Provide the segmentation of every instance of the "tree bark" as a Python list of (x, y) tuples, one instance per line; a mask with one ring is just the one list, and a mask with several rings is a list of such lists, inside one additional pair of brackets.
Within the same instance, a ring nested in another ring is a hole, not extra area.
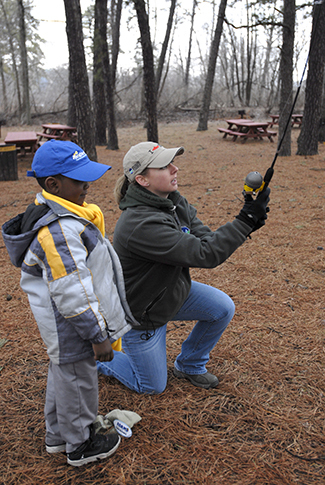
[(105, 88), (103, 60), (104, 52), (104, 45), (106, 42), (106, 30), (107, 8), (107, 0), (96, 0), (95, 5), (95, 20), (94, 29), (93, 52), (93, 102), (94, 114), (95, 136), (95, 141), (96, 145), (103, 146), (107, 144), (106, 129), (107, 122), (106, 113), (105, 97)]
[(298, 138), (298, 146), (297, 155), (313, 155), (318, 154), (318, 135), (321, 115), (322, 95), (324, 77), (325, 55), (325, 2), (322, 3), (314, 5), (313, 18), (313, 22), (309, 60), (309, 66), (306, 84), (305, 104), (304, 109), (304, 115), (300, 134)]
[(22, 108), (21, 119), (22, 123), (29, 125), (31, 124), (30, 97), (29, 94), (29, 84), (28, 63), (28, 59), (26, 45), (26, 39), (25, 16), (24, 6), (22, 0), (17, 0), (18, 6), (19, 28), (20, 51), (21, 59), (22, 85), (23, 96), (22, 103)]
[(318, 141), (321, 142), (325, 142), (325, 74), (324, 74), (323, 93), (322, 103), (321, 114), (319, 129), (319, 134)]
[[(193, 0), (192, 12), (191, 17), (191, 21), (190, 34), (189, 39), (188, 54), (186, 62), (184, 84), (187, 89), (189, 82), (189, 76), (191, 59), (192, 41), (194, 26), (195, 11), (196, 9), (197, 4), (197, 0)], [(186, 96), (187, 98), (187, 93)]]
[(218, 19), (213, 40), (211, 46), (210, 51), (208, 68), (208, 72), (205, 84), (202, 105), (199, 116), (199, 121), (197, 131), (204, 131), (208, 129), (208, 122), (209, 110), (211, 99), (212, 89), (214, 80), (216, 64), (222, 32), (225, 13), (226, 8), (227, 4), (227, 0), (221, 0), (219, 7)]
[(68, 125), (75, 127), (77, 126), (77, 116), (76, 111), (74, 94), (74, 90), (71, 71), (71, 65), (70, 62), (68, 67), (69, 71), (69, 75), (68, 92), (68, 112), (67, 116), (68, 120)]
[[(280, 70), (281, 87), (280, 94), (280, 106), (279, 127), (279, 140), (282, 140), (282, 145), (279, 151), (280, 156), (291, 156), (291, 118), (290, 114), (292, 109), (293, 72), (294, 35), (295, 31), (295, 0), (284, 0), (283, 19), (283, 40), (281, 53)], [(286, 132), (284, 136), (285, 129)]]
[(111, 19), (112, 43), (111, 54), (112, 52), (111, 58), (112, 56), (111, 65), (111, 80), (113, 92), (115, 93), (116, 84), (116, 80), (117, 62), (119, 53), (120, 45), (120, 28), (122, 8), (123, 0), (111, 0), (111, 11), (110, 15)]
[(97, 161), (97, 156), (95, 144), (95, 135), (93, 115), (90, 96), (88, 77), (84, 51), (81, 9), (79, 0), (64, 0), (66, 19), (66, 29), (68, 41), (70, 73), (75, 107), (78, 135), (78, 143), (92, 160)]
[(112, 83), (112, 78), (110, 61), (107, 40), (107, 0), (96, 0), (101, 6), (102, 15), (100, 17), (100, 30), (102, 33), (102, 60), (105, 83), (105, 93), (108, 127), (108, 136), (107, 149), (116, 150), (119, 148), (116, 128), (114, 94)]
[(159, 143), (158, 142), (157, 108), (156, 95), (153, 53), (148, 17), (146, 12), (144, 0), (133, 0), (136, 11), (140, 33), (143, 59), (143, 69), (144, 91), (146, 109), (147, 119), (147, 140)]

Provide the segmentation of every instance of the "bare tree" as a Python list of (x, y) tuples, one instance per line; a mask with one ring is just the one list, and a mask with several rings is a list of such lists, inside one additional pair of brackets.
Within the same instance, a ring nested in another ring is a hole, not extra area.
[[(104, 53), (104, 44), (107, 42), (106, 37), (106, 24), (107, 18), (105, 15), (105, 10), (107, 12), (107, 0), (95, 0), (95, 11), (93, 47), (93, 102), (94, 114), (95, 136), (95, 144), (103, 146), (107, 144), (106, 129), (107, 122), (106, 113), (105, 97), (105, 85), (103, 59)], [(104, 8), (101, 7), (104, 2)], [(103, 11), (104, 9), (104, 18), (103, 15)]]
[(191, 60), (192, 42), (194, 27), (195, 12), (197, 5), (197, 0), (193, 0), (191, 19), (190, 31), (188, 49), (188, 53), (186, 61), (185, 73), (184, 82), (185, 87), (187, 88), (189, 83), (189, 76)]
[(78, 133), (78, 142), (92, 160), (97, 161), (97, 156), (95, 142), (95, 135), (93, 115), (89, 89), (89, 84), (86, 65), (83, 41), (82, 21), (80, 4), (80, 0), (64, 0), (66, 17), (66, 29), (68, 41), (70, 73), (75, 109)]
[[(280, 70), (281, 87), (280, 94), (280, 105), (279, 128), (279, 139), (283, 141), (279, 151), (280, 156), (291, 156), (291, 117), (290, 115), (292, 107), (293, 72), (294, 33), (295, 31), (295, 0), (284, 0), (283, 19), (283, 40), (281, 53)], [(287, 130), (284, 136), (285, 129)]]
[(273, 33), (275, 28), (275, 24), (272, 24), (266, 33), (266, 49), (263, 68), (262, 73), (262, 75), (259, 86), (258, 101), (259, 106), (263, 101), (264, 97), (264, 93), (266, 92), (267, 77), (270, 71), (270, 61), (273, 39)]
[(202, 105), (199, 116), (199, 121), (197, 131), (203, 131), (208, 129), (208, 120), (211, 97), (215, 73), (216, 62), (218, 54), (223, 25), (227, 3), (227, 0), (221, 0), (219, 6), (218, 19), (213, 40), (210, 49), (210, 51), (207, 77), (205, 83)]
[(14, 37), (12, 32), (11, 25), (9, 21), (6, 8), (3, 0), (0, 0), (1, 10), (2, 8), (3, 17), (8, 36), (8, 39), (10, 51), (10, 55), (12, 59), (13, 70), (15, 78), (15, 82), (17, 94), (18, 104), (18, 111), (19, 117), (21, 116), (22, 108), (20, 88), (18, 70), (16, 60), (16, 54), (14, 46)]
[(298, 138), (298, 155), (314, 155), (318, 153), (318, 136), (321, 113), (322, 99), (324, 78), (325, 56), (325, 1), (316, 3), (313, 10), (313, 22), (309, 60), (309, 67), (306, 84), (305, 104), (303, 121), (300, 134)]
[(0, 55), (0, 72), (2, 88), (3, 105), (5, 114), (7, 115), (8, 113), (8, 100), (7, 95), (6, 82), (4, 73), (3, 62), (3, 57), (4, 56)]
[(26, 45), (26, 39), (25, 16), (25, 11), (23, 3), (23, 0), (17, 0), (18, 8), (19, 30), (20, 51), (21, 61), (22, 83), (23, 98), (22, 102), (22, 106), (21, 121), (27, 124), (31, 124), (30, 98), (29, 93), (29, 82), (28, 65), (28, 61)]
[(150, 33), (149, 22), (144, 0), (133, 0), (137, 16), (140, 33), (143, 61), (143, 69), (144, 91), (146, 109), (147, 119), (147, 137), (148, 141), (158, 142), (157, 106), (156, 95), (156, 88), (154, 68), (154, 62), (152, 45)]
[(120, 28), (122, 8), (123, 0), (111, 0), (110, 7), (110, 14), (111, 36), (112, 40), (111, 55), (111, 80), (113, 92), (115, 92), (117, 63), (120, 47)]
[(172, 29), (173, 21), (176, 5), (176, 0), (171, 0), (169, 15), (164, 41), (163, 41), (161, 53), (159, 58), (158, 65), (156, 73), (156, 94), (158, 95), (163, 69), (164, 64), (169, 41)]
[(103, 32), (102, 43), (102, 56), (103, 68), (105, 83), (105, 94), (107, 114), (108, 128), (108, 137), (107, 148), (113, 150), (118, 150), (118, 138), (116, 128), (115, 115), (115, 111), (114, 94), (112, 77), (110, 60), (107, 42), (107, 0), (97, 0), (98, 3), (102, 5), (101, 10), (102, 11), (101, 20), (102, 25), (100, 30)]

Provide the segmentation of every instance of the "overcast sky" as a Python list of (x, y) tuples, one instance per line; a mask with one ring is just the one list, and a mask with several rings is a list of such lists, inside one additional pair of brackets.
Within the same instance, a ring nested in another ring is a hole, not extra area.
[[(68, 53), (67, 40), (65, 28), (65, 12), (63, 0), (54, 0), (50, 1), (42, 0), (33, 0), (34, 7), (31, 14), (40, 21), (39, 28), (39, 34), (46, 42), (41, 46), (45, 57), (43, 61), (44, 68), (53, 68), (63, 64), (68, 63)], [(125, 27), (126, 21), (126, 12), (123, 10), (122, 15), (121, 52), (119, 56), (119, 65), (125, 68), (132, 64), (133, 65), (135, 41), (139, 36), (136, 20), (132, 21), (133, 29), (130, 33)], [(206, 32), (203, 26), (207, 23), (211, 29), (212, 6), (206, 2), (201, 2), (196, 11), (195, 23), (196, 33), (199, 38), (203, 55), (208, 47), (205, 44)], [(151, 33), (153, 41), (156, 34), (156, 40), (162, 41), (161, 37), (165, 34), (169, 6), (169, 2), (162, 2), (162, 0), (151, 0), (151, 4), (152, 12), (156, 2), (159, 8), (164, 7), (164, 11), (160, 10), (160, 21), (150, 27), (153, 29)], [(178, 23), (177, 34), (174, 40), (174, 51), (178, 53), (179, 45), (182, 51), (183, 56), (186, 56), (188, 45), (188, 38), (190, 26), (189, 20)], [(94, 3), (94, 0), (80, 0), (82, 14), (87, 8)], [(199, 55), (195, 36), (193, 39), (192, 54), (194, 58)], [(192, 0), (182, 0), (182, 7), (192, 10)], [(227, 12), (228, 17), (234, 9), (228, 8)], [(219, 8), (218, 1), (215, 8)], [(239, 2), (240, 7), (243, 2)], [(164, 14), (165, 18), (161, 19)]]
[[(43, 65), (45, 69), (57, 67), (68, 63), (68, 50), (65, 26), (65, 12), (63, 0), (54, 0), (50, 1), (42, 0), (33, 0), (34, 7), (32, 11), (33, 16), (40, 21), (39, 28), (39, 35), (46, 41), (42, 45), (42, 49), (44, 56)], [(210, 3), (202, 2), (197, 10), (195, 23), (196, 35), (193, 40), (193, 49), (192, 54), (193, 58), (198, 57), (197, 38), (204, 55), (208, 50), (207, 39), (204, 24), (210, 24), (212, 12)], [(119, 65), (124, 68), (133, 66), (134, 62), (134, 51), (135, 41), (139, 34), (136, 26), (133, 31), (129, 32), (124, 28), (121, 35), (121, 48), (124, 53), (119, 54)], [(180, 49), (184, 58), (186, 57), (189, 31), (189, 22), (182, 24), (178, 24), (177, 33), (173, 45), (175, 54)], [(243, 10), (245, 2), (238, 2), (235, 8), (228, 7), (226, 13), (227, 18), (238, 25), (246, 23), (245, 13)], [(299, 37), (298, 42), (305, 42), (307, 38), (308, 45), (311, 29), (311, 17), (305, 21), (306, 29), (299, 28)], [(95, 1), (93, 0), (80, 0), (82, 13)], [(167, 21), (167, 16), (165, 21), (156, 24), (157, 37), (159, 35), (159, 25), (162, 26), (160, 34), (164, 35)], [(192, 7), (192, 0), (182, 0), (182, 6), (186, 5), (190, 11)], [(163, 0), (151, 0), (151, 5), (154, 6), (155, 1), (161, 6)], [(168, 2), (166, 2), (165, 14), (168, 15)], [(126, 20), (122, 13), (122, 25), (125, 25)], [(303, 54), (300, 60), (300, 64), (304, 65)], [(154, 36), (154, 26), (152, 26), (152, 36)], [(216, 2), (216, 8), (219, 9), (219, 2)], [(299, 67), (299, 73), (303, 68)], [(182, 44), (182, 39), (186, 40)], [(135, 21), (133, 25), (137, 25)]]
[[(40, 36), (46, 41), (41, 47), (45, 57), (43, 62), (44, 68), (53, 68), (63, 64), (68, 63), (68, 52), (67, 39), (65, 27), (65, 17), (64, 0), (58, 0), (47, 1), (43, 0), (33, 0), (34, 7), (32, 11), (33, 17), (41, 21), (40, 22), (38, 31)], [(92, 0), (80, 0), (82, 12), (84, 12), (88, 6), (92, 4)]]

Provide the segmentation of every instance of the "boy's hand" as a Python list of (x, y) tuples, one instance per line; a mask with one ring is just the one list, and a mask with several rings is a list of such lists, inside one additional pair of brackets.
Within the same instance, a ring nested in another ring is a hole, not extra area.
[(105, 361), (110, 361), (113, 359), (114, 355), (111, 344), (109, 340), (110, 339), (107, 339), (101, 343), (97, 344), (92, 344), (95, 356), (94, 355), (95, 360), (98, 360), (102, 362)]

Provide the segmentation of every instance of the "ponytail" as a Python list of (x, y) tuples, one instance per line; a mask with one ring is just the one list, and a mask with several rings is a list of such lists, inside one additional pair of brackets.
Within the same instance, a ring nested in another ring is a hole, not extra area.
[(116, 183), (114, 190), (114, 196), (117, 203), (118, 205), (122, 199), (125, 195), (129, 186), (130, 182), (124, 174), (120, 177), (119, 177)]

